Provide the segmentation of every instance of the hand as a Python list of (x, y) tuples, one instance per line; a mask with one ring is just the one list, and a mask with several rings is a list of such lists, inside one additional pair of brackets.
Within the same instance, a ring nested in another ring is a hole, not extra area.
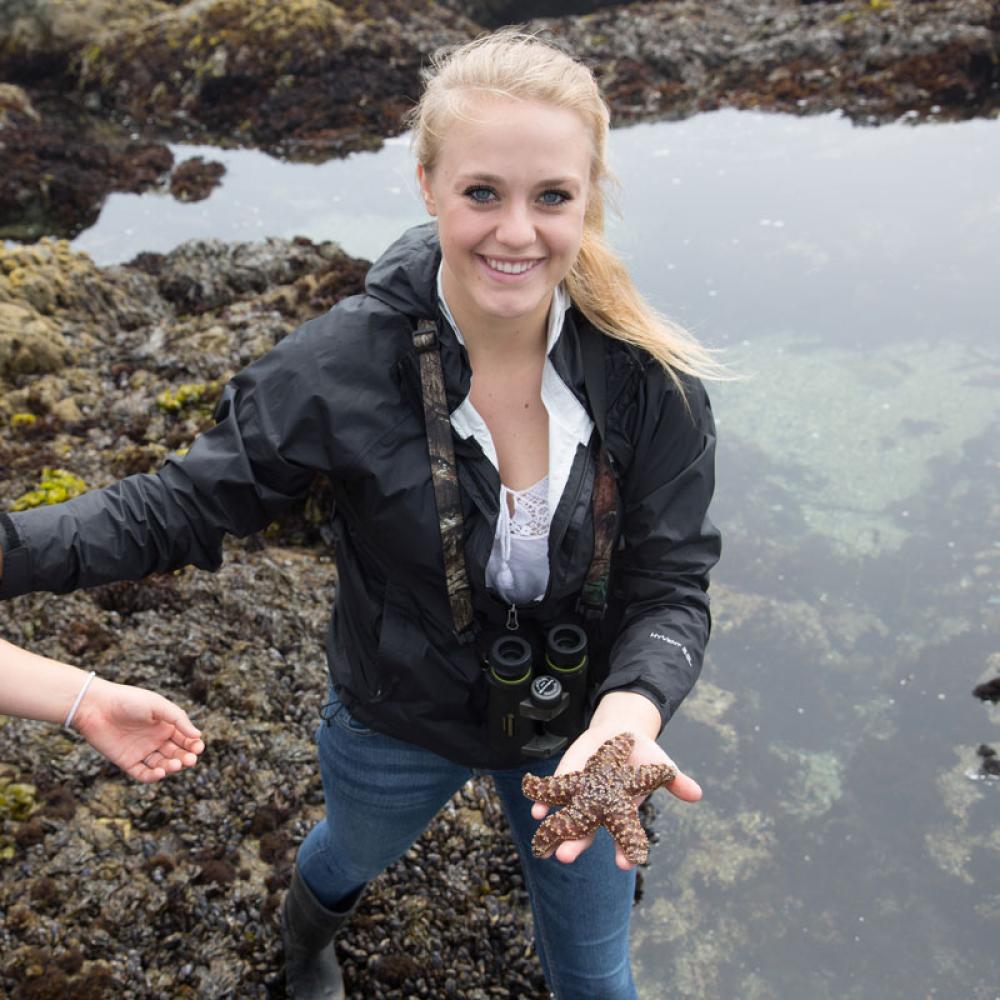
[[(702, 797), (702, 790), (696, 782), (681, 771), (650, 734), (659, 731), (659, 715), (648, 700), (641, 695), (625, 692), (612, 692), (602, 699), (590, 726), (568, 747), (555, 771), (555, 775), (582, 770), (590, 758), (605, 741), (627, 730), (635, 736), (635, 744), (628, 763), (634, 766), (645, 764), (667, 764), (677, 769), (677, 775), (665, 788), (681, 801), (696, 802)], [(554, 851), (555, 858), (564, 863), (571, 863), (593, 843), (592, 834), (586, 838), (562, 842)], [(547, 814), (550, 806), (537, 801), (532, 807), (532, 818), (542, 820)], [(626, 871), (634, 867), (625, 857), (621, 847), (616, 845), (616, 865)], [(638, 806), (645, 797), (637, 796), (634, 803)]]
[(76, 714), (73, 725), (91, 746), (136, 780), (146, 783), (158, 781), (170, 774), (194, 765), (205, 746), (200, 733), (180, 707), (160, 695), (142, 688), (117, 684), (95, 677)]

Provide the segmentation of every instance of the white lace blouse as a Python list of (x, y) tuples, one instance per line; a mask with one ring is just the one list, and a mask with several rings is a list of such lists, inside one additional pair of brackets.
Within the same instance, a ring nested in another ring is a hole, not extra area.
[(487, 584), (496, 590), (504, 600), (513, 603), (527, 603), (544, 597), (549, 574), (548, 555), (548, 538), (550, 523), (548, 500), (548, 475), (534, 485), (522, 491), (514, 491), (501, 484), (500, 510), (494, 542), (486, 573)]
[[(546, 359), (542, 380), (541, 397), (549, 417), (549, 474), (537, 483), (523, 491), (513, 491), (502, 485), (500, 491), (500, 514), (486, 574), (487, 584), (498, 592), (504, 601), (519, 604), (529, 603), (544, 597), (549, 579), (548, 538), (552, 515), (566, 485), (576, 449), (589, 441), (594, 426), (591, 417), (557, 373), (549, 355), (559, 338), (571, 298), (560, 284), (555, 290), (548, 320)], [(475, 438), (495, 468), (499, 469), (499, 462), (489, 429), (472, 404), (470, 394), (451, 415), (452, 426), (462, 438)], [(440, 304), (459, 341), (465, 343), (444, 296), (440, 267), (437, 281)]]

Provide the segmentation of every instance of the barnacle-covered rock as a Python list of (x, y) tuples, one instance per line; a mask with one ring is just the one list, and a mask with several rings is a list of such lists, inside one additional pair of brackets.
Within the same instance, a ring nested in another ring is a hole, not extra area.
[(944, 4), (839, 2), (808, 4), (779, 0), (757, 3), (730, 0), (709, 4), (681, 0), (669, 3), (630, 3), (626, 18), (614, 7), (584, 16), (531, 22), (557, 36), (595, 68), (618, 122), (655, 117), (682, 117), (716, 107), (761, 108), (799, 113), (840, 110), (863, 122), (894, 120), (904, 113), (962, 118), (994, 112), (1000, 103), (1000, 29), (991, 0), (963, 0)]
[(118, 269), (99, 268), (87, 254), (73, 250), (67, 241), (46, 238), (37, 243), (20, 246), (0, 246), (0, 304), (11, 303), (57, 321), (63, 333), (82, 332), (95, 340), (109, 341), (117, 333), (151, 323), (167, 314), (168, 309), (155, 293), (154, 283), (145, 274)]
[(26, 92), (12, 88), (0, 96), (0, 238), (31, 240), (47, 235), (71, 237), (96, 221), (107, 194), (114, 190), (138, 192), (157, 187), (169, 172), (174, 157), (163, 143), (138, 141), (127, 131), (97, 119), (70, 103), (64, 92), (43, 102), (41, 96), (31, 99)]
[(7, 83), (0, 83), (0, 131), (19, 123), (36, 122), (40, 121), (40, 116), (33, 106), (30, 97), (21, 87)]
[(293, 0), (279, 4), (248, 0), (207, 0), (185, 4), (154, 19), (140, 20), (92, 38), (79, 52), (79, 85), (107, 110), (125, 114), (142, 127), (155, 122), (182, 133), (222, 136), (295, 155), (338, 154), (379, 144), (381, 136), (398, 133), (404, 111), (419, 92), (420, 62), (437, 46), (470, 38), (475, 25), (429, 0), (416, 5), (390, 7), (362, 0), (334, 3), (325, 0)]
[(12, 79), (35, 79), (42, 76), (57, 74), (65, 69), (81, 45), (94, 36), (122, 25), (144, 21), (169, 9), (168, 4), (155, 0), (35, 0), (8, 0), (0, 27), (0, 74)]
[[(130, 266), (98, 267), (86, 254), (73, 251), (65, 241), (47, 239), (33, 245), (0, 247), (0, 422), (11, 431), (0, 436), (1, 502), (7, 505), (36, 490), (44, 469), (63, 467), (97, 488), (125, 475), (155, 470), (168, 453), (185, 449), (211, 423), (214, 406), (224, 380), (274, 346), (301, 321), (362, 288), (368, 263), (348, 257), (334, 243), (314, 244), (304, 239), (228, 244), (208, 240), (184, 244), (167, 255), (144, 255)], [(278, 533), (273, 540), (318, 540), (324, 530), (330, 504), (319, 489), (310, 503), (289, 514), (290, 533)]]
[(70, 360), (69, 347), (55, 323), (24, 306), (10, 302), (0, 302), (0, 377), (58, 371)]
[(219, 186), (226, 169), (223, 164), (213, 161), (206, 162), (202, 157), (196, 156), (182, 162), (175, 167), (170, 178), (170, 193), (180, 201), (189, 202), (201, 201), (208, 197), (215, 188)]

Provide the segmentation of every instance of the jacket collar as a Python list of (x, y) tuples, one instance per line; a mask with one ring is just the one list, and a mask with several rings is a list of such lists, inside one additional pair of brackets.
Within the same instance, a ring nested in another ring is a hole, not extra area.
[(438, 315), (436, 284), (436, 277), (441, 258), (436, 222), (430, 222), (409, 229), (391, 245), (371, 267), (365, 281), (365, 292), (415, 321)]
[[(595, 425), (582, 400), (575, 395), (557, 371), (550, 355), (562, 336), (566, 315), (571, 304), (568, 294), (561, 284), (555, 289), (549, 313), (546, 356), (541, 385), (541, 398), (549, 417), (549, 431), (548, 510), (554, 512), (568, 480), (578, 446), (588, 444)], [(471, 402), (471, 381), (469, 393), (452, 412), (450, 417), (453, 428), (463, 438), (474, 438), (499, 474), (499, 461), (489, 429)], [(460, 343), (464, 346), (464, 339), (445, 298), (440, 264), (436, 281), (440, 308)]]

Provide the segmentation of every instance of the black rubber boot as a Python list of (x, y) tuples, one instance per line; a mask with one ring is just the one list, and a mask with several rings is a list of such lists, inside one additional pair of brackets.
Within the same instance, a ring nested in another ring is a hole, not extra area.
[(281, 926), (284, 949), (288, 995), (295, 1000), (344, 1000), (345, 996), (340, 968), (335, 954), (334, 935), (353, 912), (361, 895), (361, 890), (352, 896), (343, 909), (331, 910), (323, 906), (308, 887), (296, 867), (282, 908)]

